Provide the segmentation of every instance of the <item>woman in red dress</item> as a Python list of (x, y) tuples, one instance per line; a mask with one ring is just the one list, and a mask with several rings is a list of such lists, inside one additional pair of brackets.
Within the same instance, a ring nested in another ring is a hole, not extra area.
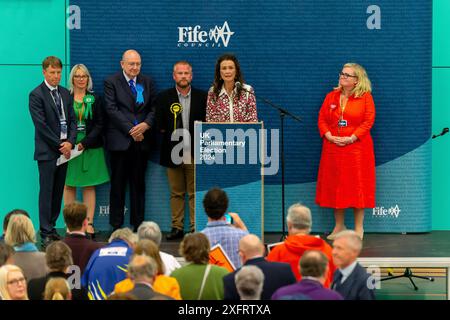
[(320, 134), (323, 139), (322, 153), (317, 182), (316, 201), (319, 206), (334, 208), (335, 222), (334, 231), (326, 238), (333, 240), (336, 234), (345, 229), (344, 216), (346, 208), (354, 208), (355, 230), (362, 239), (364, 232), (363, 226), (364, 216), (364, 208), (373, 208), (375, 204), (375, 161), (372, 137), (370, 133), (375, 117), (375, 110), (374, 103), (371, 93), (371, 84), (364, 67), (354, 63), (346, 63), (339, 75), (339, 86), (327, 95), (320, 110), (318, 123)]

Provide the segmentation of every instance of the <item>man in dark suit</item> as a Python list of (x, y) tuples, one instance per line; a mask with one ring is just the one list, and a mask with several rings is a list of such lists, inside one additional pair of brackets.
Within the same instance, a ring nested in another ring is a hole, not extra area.
[(369, 279), (370, 275), (366, 271), (357, 261), (357, 260), (362, 248), (362, 240), (354, 231), (346, 230), (336, 235), (336, 237), (333, 243), (333, 255), (334, 263), (339, 269), (335, 271), (334, 278), (331, 288), (341, 294), (345, 300), (375, 300), (374, 286), (373, 282)]
[(128, 267), (128, 272), (130, 277), (134, 284), (134, 288), (129, 292), (139, 300), (149, 300), (153, 299), (164, 300), (173, 300), (173, 298), (158, 293), (153, 290), (153, 284), (156, 276), (157, 268), (156, 263), (151, 257), (144, 255), (135, 255), (131, 260)]
[(87, 238), (86, 234), (86, 230), (88, 226), (87, 212), (87, 208), (84, 204), (75, 202), (65, 206), (63, 210), (64, 221), (68, 230), (64, 239), (63, 242), (69, 246), (72, 252), (73, 261), (74, 265), (77, 265), (80, 269), (82, 275), (86, 266), (93, 253), (103, 245)]
[(110, 202), (110, 223), (114, 230), (120, 229), (124, 222), (125, 193), (127, 184), (130, 183), (130, 222), (136, 231), (139, 225), (144, 221), (145, 199), (145, 176), (150, 148), (150, 133), (149, 129), (153, 126), (154, 114), (152, 107), (152, 101), (155, 95), (153, 82), (151, 78), (140, 73), (141, 65), (141, 58), (138, 52), (134, 50), (126, 50), (123, 55), (121, 63), (122, 70), (106, 79), (104, 83), (104, 95), (106, 122), (105, 132), (106, 140), (106, 149), (110, 151), (111, 177)]
[(179, 239), (183, 237), (186, 192), (188, 194), (190, 217), (190, 231), (194, 232), (195, 200), (193, 151), (194, 145), (194, 121), (205, 121), (207, 92), (192, 88), (192, 65), (186, 61), (179, 61), (174, 64), (173, 71), (173, 78), (175, 82), (175, 87), (162, 91), (155, 101), (156, 110), (157, 126), (162, 135), (160, 159), (160, 165), (167, 167), (167, 174), (171, 192), (170, 201), (172, 213), (172, 231), (166, 238), (170, 240)]
[(60, 212), (67, 167), (67, 163), (57, 166), (57, 159), (62, 155), (68, 159), (76, 138), (76, 120), (73, 108), (73, 100), (68, 90), (58, 85), (61, 79), (62, 63), (60, 59), (49, 55), (42, 63), (43, 68), (44, 82), (32, 91), (29, 96), (29, 109), (35, 128), (35, 146), (34, 159), (38, 162), (40, 190), (39, 195), (39, 213), (40, 231), (43, 248), (52, 241), (61, 239), (54, 228)]
[[(256, 235), (250, 234), (242, 238), (239, 243), (239, 252), (243, 265), (253, 265), (259, 267), (262, 271), (264, 275), (264, 283), (261, 298), (263, 300), (269, 300), (274, 292), (281, 287), (295, 283), (296, 279), (288, 263), (270, 262), (264, 259), (264, 246)], [(235, 276), (239, 269), (234, 272), (227, 275), (223, 278), (224, 284), (224, 300), (240, 300), (240, 297), (237, 291), (235, 283)]]

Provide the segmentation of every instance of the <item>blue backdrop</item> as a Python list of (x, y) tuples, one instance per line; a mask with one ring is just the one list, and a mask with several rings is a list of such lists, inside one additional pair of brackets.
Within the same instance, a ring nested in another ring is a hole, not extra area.
[[(344, 63), (352, 61), (362, 64), (366, 69), (372, 82), (377, 115), (373, 131), (377, 168), (377, 209), (367, 210), (365, 231), (421, 232), (431, 230), (431, 147), (429, 143), (431, 120), (431, 47), (432, 5), (430, 1), (299, 0), (295, 1), (191, 1), (187, 3), (164, 1), (73, 0), (70, 4), (79, 6), (81, 14), (81, 28), (70, 32), (70, 64), (83, 63), (87, 65), (94, 77), (94, 89), (102, 94), (102, 81), (108, 75), (118, 70), (122, 52), (131, 47), (141, 52), (143, 63), (142, 72), (152, 76), (159, 90), (172, 86), (172, 66), (175, 61), (185, 59), (193, 62), (194, 86), (207, 90), (212, 83), (215, 61), (223, 52), (233, 52), (238, 56), (246, 81), (254, 87), (256, 94), (268, 98), (301, 117), (302, 124), (286, 119), (286, 151), (287, 205), (299, 200), (312, 208), (314, 221), (313, 231), (330, 230), (333, 221), (330, 209), (319, 208), (314, 204), (315, 184), (320, 156), (321, 144), (317, 128), (317, 115), (324, 96), (337, 84), (339, 71)], [(159, 222), (164, 231), (170, 228), (170, 214), (167, 183), (164, 171), (158, 164), (157, 143), (148, 174), (147, 218)], [(280, 179), (279, 175), (265, 177), (265, 231), (277, 231), (281, 230)], [(278, 113), (259, 101), (258, 114), (267, 129), (279, 128)], [(99, 224), (106, 222), (109, 186), (99, 187), (98, 200)], [(234, 187), (240, 181), (232, 181), (227, 187)]]

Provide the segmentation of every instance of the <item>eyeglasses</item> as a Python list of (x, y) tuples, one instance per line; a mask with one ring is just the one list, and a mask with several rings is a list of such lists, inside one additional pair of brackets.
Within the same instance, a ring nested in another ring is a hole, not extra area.
[(78, 79), (86, 79), (89, 77), (86, 75), (74, 75), (73, 78)]
[(8, 281), (7, 284), (9, 285), (13, 285), (15, 286), (19, 284), (20, 283), (22, 284), (26, 282), (26, 279), (23, 277), (20, 278)]
[(351, 75), (347, 73), (340, 72), (339, 75), (339, 76), (345, 78), (343, 79), (348, 79), (349, 77), (353, 78), (357, 78), (357, 76), (355, 75)]

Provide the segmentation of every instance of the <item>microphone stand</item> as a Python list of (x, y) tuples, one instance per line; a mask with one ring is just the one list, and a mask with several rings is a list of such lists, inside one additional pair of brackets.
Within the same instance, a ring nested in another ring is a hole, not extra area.
[(269, 100), (265, 98), (257, 96), (257, 95), (250, 91), (246, 89), (237, 81), (236, 86), (244, 91), (254, 95), (255, 99), (259, 99), (279, 112), (281, 133), (281, 161), (282, 175), (281, 179), (282, 191), (282, 211), (281, 215), (282, 221), (282, 233), (281, 242), (286, 238), (285, 213), (285, 166), (284, 143), (284, 120), (286, 115), (298, 122), (302, 122), (301, 118), (291, 113), (285, 109), (273, 103)]

